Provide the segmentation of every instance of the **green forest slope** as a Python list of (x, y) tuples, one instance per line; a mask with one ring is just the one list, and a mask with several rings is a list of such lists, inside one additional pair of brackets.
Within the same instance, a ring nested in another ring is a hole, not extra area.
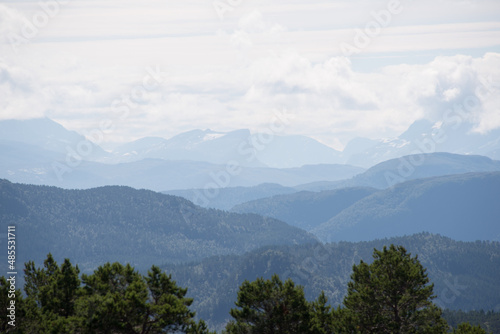
[(500, 276), (500, 242), (459, 242), (441, 236), (424, 233), (411, 236), (356, 243), (344, 242), (321, 245), (283, 246), (265, 247), (240, 256), (222, 256), (207, 258), (200, 262), (165, 267), (166, 271), (172, 273), (174, 279), (182, 286), (189, 286), (188, 295), (195, 297), (193, 308), (202, 319), (208, 320), (212, 328), (217, 328), (229, 318), (229, 309), (233, 307), (239, 285), (246, 279), (252, 281), (259, 277), (269, 278), (274, 274), (278, 274), (283, 279), (289, 277), (305, 287), (306, 298), (313, 300), (322, 290), (335, 306), (342, 302), (352, 270), (352, 266), (362, 260), (369, 263), (374, 248), (380, 249), (385, 245), (396, 244), (404, 246), (411, 254), (418, 254), (420, 260), (427, 269), (431, 280), (435, 285), (434, 291), (437, 296), (435, 303), (442, 308), (467, 310), (482, 309), (487, 310), (500, 309), (500, 286), (497, 281)]
[(265, 245), (310, 243), (317, 241), (313, 236), (304, 231), (280, 221), (251, 214), (237, 214), (218, 210), (201, 208), (182, 198), (144, 190), (137, 190), (127, 187), (111, 186), (85, 190), (66, 190), (54, 187), (16, 184), (0, 179), (0, 219), (2, 231), (7, 231), (7, 225), (16, 225), (18, 250), (17, 261), (21, 263), (30, 260), (41, 262), (50, 251), (56, 259), (70, 258), (80, 265), (83, 271), (93, 270), (97, 265), (110, 261), (128, 262), (140, 269), (156, 264), (191, 261), (214, 255), (231, 254), (240, 254)]

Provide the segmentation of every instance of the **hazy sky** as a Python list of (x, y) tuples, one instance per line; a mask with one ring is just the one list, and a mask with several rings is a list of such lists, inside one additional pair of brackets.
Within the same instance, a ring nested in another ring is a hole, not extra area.
[(306, 0), (285, 1), (235, 0), (141, 0), (25, 1), (0, 1), (0, 119), (18, 119), (47, 116), (80, 133), (98, 129), (103, 119), (112, 122), (115, 128), (103, 138), (110, 142), (130, 141), (145, 136), (171, 137), (177, 133), (197, 128), (224, 131), (246, 128), (256, 131), (267, 129), (276, 111), (289, 116), (283, 133), (308, 135), (336, 148), (342, 148), (349, 139), (358, 136), (375, 138), (396, 136), (417, 119), (442, 120), (447, 109), (469, 103), (468, 113), (477, 130), (484, 132), (500, 126), (500, 1), (496, 0), (350, 0), (334, 1)]

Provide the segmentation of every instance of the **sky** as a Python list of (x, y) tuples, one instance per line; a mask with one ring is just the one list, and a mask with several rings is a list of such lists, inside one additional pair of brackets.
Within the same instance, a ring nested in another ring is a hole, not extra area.
[(48, 117), (75, 131), (85, 134), (103, 133), (99, 140), (105, 144), (128, 142), (146, 136), (170, 137), (193, 128), (226, 131), (247, 128), (255, 132), (272, 130), (277, 115), (284, 119), (280, 134), (296, 134), (309, 136), (340, 150), (354, 137), (381, 138), (397, 136), (416, 120), (442, 121), (448, 111), (466, 105), (467, 120), (474, 124), (475, 131), (485, 133), (500, 126), (500, 1), (496, 0), (296, 0), (292, 1), (232, 0), (76, 0), (0, 1), (0, 120)]

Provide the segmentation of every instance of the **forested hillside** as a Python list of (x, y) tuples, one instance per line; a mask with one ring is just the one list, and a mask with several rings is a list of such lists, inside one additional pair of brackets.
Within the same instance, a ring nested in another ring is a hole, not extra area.
[(378, 190), (374, 188), (346, 188), (316, 192), (305, 191), (289, 194), (283, 194), (251, 201), (235, 206), (232, 211), (243, 213), (254, 213), (278, 219), (312, 232), (323, 241), (360, 241), (386, 237), (407, 235), (426, 231), (441, 234), (457, 240), (471, 241), (478, 240), (500, 240), (500, 226), (497, 221), (500, 214), (500, 171), (489, 173), (471, 173), (451, 175), (420, 179), (403, 182), (385, 190)]
[(500, 171), (500, 161), (494, 160), (484, 156), (470, 155), (463, 155), (440, 152), (435, 153), (411, 155), (385, 161), (378, 164), (370, 168), (365, 172), (355, 176), (347, 182), (347, 185), (368, 186), (383, 189), (387, 188), (397, 183), (415, 179), (474, 172), (487, 172)]
[(407, 235), (424, 231), (441, 234), (457, 240), (471, 241), (478, 240), (500, 240), (500, 225), (498, 224), (500, 215), (500, 171), (490, 173), (471, 173), (414, 180), (402, 183), (388, 189), (375, 193), (360, 200), (331, 219), (311, 231), (324, 241), (358, 241), (395, 236)]
[(323, 245), (283, 246), (265, 247), (240, 256), (221, 256), (208, 258), (200, 262), (189, 264), (164, 267), (167, 272), (171, 272), (175, 280), (182, 286), (189, 286), (188, 296), (195, 297), (193, 308), (202, 319), (210, 319), (210, 326), (217, 327), (229, 318), (228, 312), (233, 305), (239, 285), (246, 279), (251, 281), (259, 277), (269, 278), (276, 273), (283, 279), (290, 277), (295, 282), (304, 286), (306, 297), (310, 300), (315, 299), (322, 290), (334, 305), (341, 303), (352, 271), (352, 266), (361, 260), (369, 262), (374, 248), (380, 249), (385, 245), (393, 244), (403, 245), (411, 254), (416, 254), (424, 266), (428, 269), (429, 277), (435, 285), (434, 291), (437, 296), (435, 303), (442, 308), (469, 310), (479, 309), (490, 310), (500, 307), (500, 286), (497, 281), (500, 276), (500, 242), (458, 242), (441, 236), (428, 234), (419, 234), (411, 236), (355, 243), (343, 242)]
[[(289, 278), (283, 280), (276, 273), (269, 279), (259, 277), (252, 281), (246, 280), (239, 286), (234, 307), (228, 312), (231, 318), (228, 322), (213, 325), (222, 329), (222, 334), (265, 333), (308, 334), (355, 333), (428, 333), (479, 334), (496, 333), (500, 331), (498, 320), (500, 312), (483, 312), (444, 311), (435, 304), (435, 290), (427, 271), (416, 254), (409, 253), (403, 246), (391, 244), (380, 249), (374, 249), (371, 263), (361, 261), (353, 265), (345, 296), (340, 306), (334, 308), (324, 290), (312, 300), (306, 299), (304, 287)], [(214, 334), (203, 319), (195, 320), (191, 307), (193, 299), (187, 297), (188, 288), (179, 286), (170, 275), (154, 265), (143, 275), (130, 265), (117, 262), (100, 265), (92, 274), (81, 274), (78, 265), (73, 265), (67, 257), (60, 266), (49, 253), (42, 266), (30, 261), (25, 264), (25, 283), (23, 293), (12, 285), (12, 277), (0, 276), (0, 307), (9, 312), (7, 317), (0, 317), (0, 329), (2, 333), (22, 334), (29, 333), (74, 334), (88, 333), (97, 334), (116, 333), (139, 334), (163, 333)]]
[[(225, 210), (229, 210), (236, 205), (246, 202), (262, 198), (266, 198), (280, 194), (286, 194), (298, 192), (297, 190), (291, 187), (285, 187), (278, 184), (270, 183), (264, 183), (259, 185), (250, 187), (229, 187), (217, 189), (217, 196), (205, 196), (206, 189), (194, 189), (163, 191), (163, 193), (183, 197), (201, 206), (215, 208)], [(215, 193), (215, 189), (210, 191)]]
[(342, 189), (318, 192), (301, 191), (297, 193), (275, 196), (251, 201), (235, 206), (232, 211), (240, 213), (256, 213), (261, 215), (275, 218), (306, 230), (310, 230), (327, 221), (339, 213), (346, 208), (363, 198), (376, 192), (377, 190), (373, 188), (344, 188)]
[(500, 303), (493, 311), (486, 311), (482, 310), (478, 311), (472, 311), (466, 312), (459, 310), (444, 310), (443, 316), (447, 321), (449, 325), (455, 328), (459, 324), (464, 322), (468, 322), (473, 325), (479, 325), (483, 328), (489, 333), (500, 333)]
[[(14, 184), (5, 180), (0, 180), (0, 222), (5, 232), (7, 225), (16, 225), (19, 248), (17, 262), (22, 263), (29, 260), (40, 262), (47, 253), (51, 252), (57, 260), (68, 256), (78, 262), (83, 271), (94, 269), (98, 264), (110, 261), (128, 262), (140, 269), (156, 264), (197, 260), (211, 255), (232, 254), (241, 254), (261, 246), (279, 244), (298, 244), (315, 242), (315, 238), (304, 231), (277, 220), (252, 214), (239, 214), (210, 209), (203, 209), (182, 198), (153, 192), (125, 187), (113, 186), (84, 190), (65, 190), (55, 187)], [(2, 263), (0, 269), (7, 264)]]
[(343, 188), (348, 187), (371, 187), (381, 189), (386, 189), (396, 184), (415, 179), (466, 173), (477, 172), (489, 172), (500, 171), (500, 161), (491, 159), (484, 156), (455, 154), (443, 152), (437, 152), (433, 153), (407, 155), (381, 162), (371, 167), (364, 172), (342, 181), (333, 181), (315, 182), (294, 187), (299, 190), (319, 191)]

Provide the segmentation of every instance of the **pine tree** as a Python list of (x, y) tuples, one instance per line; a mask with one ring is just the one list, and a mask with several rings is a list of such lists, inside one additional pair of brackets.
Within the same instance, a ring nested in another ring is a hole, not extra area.
[(457, 328), (453, 330), (452, 334), (487, 334), (486, 331), (479, 326), (472, 326), (470, 323), (466, 322), (468, 323), (463, 323), (459, 324)]
[(97, 268), (92, 275), (82, 275), (83, 287), (84, 294), (79, 303), (77, 312), (84, 321), (83, 326), (88, 333), (135, 333), (137, 328), (137, 324), (141, 323), (142, 317), (146, 312), (146, 303), (148, 296), (147, 287), (142, 277), (133, 267), (128, 264), (124, 266), (120, 263), (106, 264)]
[(344, 300), (344, 304), (346, 308), (346, 320), (349, 325), (350, 332), (371, 333), (446, 333), (447, 325), (445, 321), (441, 316), (441, 311), (432, 302), (433, 296), (433, 285), (429, 283), (426, 270), (420, 263), (417, 257), (412, 257), (403, 247), (391, 245), (389, 249), (385, 246), (382, 251), (374, 250), (374, 261), (370, 265), (362, 261), (353, 267), (352, 281), (348, 282), (348, 293)]
[(34, 262), (31, 261), (25, 264), (25, 284), (24, 288), (26, 295), (26, 299), (23, 304), (23, 311), (25, 315), (21, 325), (23, 330), (30, 333), (68, 333), (73, 331), (78, 322), (74, 314), (75, 307), (81, 282), (79, 278), (79, 271), (78, 266), (74, 267), (68, 258), (64, 262), (60, 267), (49, 252), (43, 268), (36, 268)]
[(238, 294), (236, 305), (239, 308), (231, 309), (230, 314), (235, 319), (227, 325), (226, 330), (229, 333), (253, 333), (264, 334), (279, 333), (300, 334), (309, 333), (310, 319), (310, 308), (304, 296), (303, 288), (294, 284), (292, 280), (288, 280), (283, 283), (280, 279), (278, 275), (273, 275), (270, 280), (265, 280), (260, 278), (252, 282), (246, 281), (241, 285)]
[(328, 334), (336, 332), (338, 328), (338, 320), (334, 308), (333, 310), (329, 304), (328, 306), (328, 299), (323, 290), (316, 300), (311, 303), (311, 321), (310, 332), (313, 334)]
[[(17, 329), (24, 319), (24, 300), (19, 289), (11, 290), (11, 284), (3, 275), (0, 279), (0, 307), (2, 311), (2, 317), (0, 317), (0, 333), (16, 333), (20, 332)], [(12, 309), (13, 313), (13, 318), (9, 317), (11, 313), (9, 309)], [(16, 326), (12, 326), (9, 322), (13, 321)], [(14, 300), (14, 304), (10, 303)]]
[(192, 298), (186, 298), (187, 289), (178, 287), (169, 275), (161, 271), (159, 267), (153, 266), (146, 277), (142, 276), (129, 265), (123, 265), (119, 263), (108, 263), (98, 268), (92, 275), (82, 275), (84, 294), (80, 301), (78, 314), (84, 321), (82, 326), (87, 333), (129, 333), (146, 334), (169, 333), (195, 333), (200, 334), (209, 332), (204, 322), (196, 323), (193, 318), (195, 314), (188, 309), (192, 302)]
[[(171, 276), (163, 272), (156, 266), (153, 265), (146, 278), (147, 285), (150, 292), (149, 302), (146, 306), (147, 310), (143, 320), (143, 327), (146, 333), (163, 332), (168, 329), (172, 332), (181, 330), (186, 331), (191, 325), (191, 321), (195, 314), (188, 309), (193, 300), (185, 297), (187, 290), (177, 286), (175, 281), (172, 280)], [(192, 325), (200, 331), (207, 328), (203, 328), (204, 323)]]
[[(67, 258), (60, 267), (56, 262), (50, 253), (44, 263), (44, 268), (36, 268), (34, 262), (25, 263), (25, 292), (27, 297), (23, 300), (18, 314), (23, 317), (22, 325), (13, 332), (38, 334), (47, 333), (55, 334), (60, 333), (114, 333), (147, 334), (172, 333), (211, 334), (203, 321), (195, 322), (193, 313), (189, 308), (193, 300), (186, 297), (187, 289), (178, 287), (169, 275), (161, 271), (159, 267), (153, 266), (147, 276), (143, 276), (131, 266), (118, 263), (108, 264), (98, 267), (91, 276), (83, 274), (80, 281), (78, 266), (74, 267)], [(6, 278), (0, 277), (0, 304), (5, 303), (7, 288)], [(0, 326), (5, 325), (0, 321)]]

